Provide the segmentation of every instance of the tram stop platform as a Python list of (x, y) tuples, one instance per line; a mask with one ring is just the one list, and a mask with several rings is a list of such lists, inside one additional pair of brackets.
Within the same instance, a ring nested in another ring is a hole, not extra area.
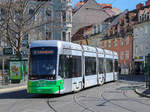
[(138, 87), (140, 88), (136, 88), (135, 91), (139, 96), (144, 97), (150, 98), (150, 88), (142, 87)]

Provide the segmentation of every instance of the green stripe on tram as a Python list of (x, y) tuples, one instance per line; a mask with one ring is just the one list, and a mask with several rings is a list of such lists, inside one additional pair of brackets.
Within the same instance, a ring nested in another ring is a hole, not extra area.
[(29, 80), (28, 83), (28, 88), (27, 89), (28, 93), (43, 94), (52, 94), (59, 93), (59, 91), (64, 89), (64, 81), (62, 80), (50, 81), (46, 80), (32, 81)]

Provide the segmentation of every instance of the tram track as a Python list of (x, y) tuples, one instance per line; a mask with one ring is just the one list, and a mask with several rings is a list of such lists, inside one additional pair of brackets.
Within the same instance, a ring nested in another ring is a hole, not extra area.
[(52, 111), (54, 112), (58, 112), (52, 103), (52, 100), (51, 102), (49, 97), (47, 100), (47, 104)]
[[(113, 102), (112, 99), (108, 99), (110, 98), (104, 96), (104, 93), (105, 95), (107, 91), (103, 90), (105, 89), (107, 85), (103, 85), (103, 87), (99, 89), (99, 91), (102, 90), (102, 92), (100, 96), (100, 100), (101, 98), (104, 102), (101, 104), (100, 105), (102, 106), (107, 103), (109, 103), (116, 107), (117, 108), (119, 108), (129, 112), (136, 112), (136, 111), (128, 108), (124, 106)], [(117, 81), (117, 83), (118, 83), (118, 82)], [(122, 93), (122, 92), (121, 91), (121, 93)]]
[[(139, 101), (139, 99), (135, 99), (131, 97), (129, 97), (126, 93), (128, 92), (124, 91), (123, 92), (124, 97), (128, 98), (128, 100), (138, 103), (139, 103), (150, 108), (150, 104), (142, 103), (144, 102)], [(141, 100), (141, 99), (140, 98), (140, 100)]]
[[(86, 110), (90, 112), (97, 112), (95, 110), (91, 108), (87, 105), (83, 104), (79, 98), (82, 97), (87, 98), (85, 99), (90, 98), (91, 100), (91, 98), (95, 100), (93, 101), (99, 101), (101, 97), (102, 93), (102, 90), (109, 84), (105, 84), (101, 86), (98, 86), (96, 88), (98, 87), (97, 91), (98, 90), (96, 95), (95, 96), (97, 97), (92, 97), (87, 95), (83, 95), (83, 92), (85, 92), (85, 91), (81, 91), (81, 93), (77, 93), (73, 95), (73, 101), (78, 105), (84, 109), (85, 110), (80, 111), (83, 112)], [(100, 112), (99, 110), (98, 112)]]
[[(125, 106), (121, 105), (117, 103), (114, 103), (112, 99), (110, 99), (107, 97), (105, 97), (105, 95), (107, 91), (105, 93), (105, 90), (104, 90), (101, 95), (101, 97), (105, 102), (103, 103), (109, 103), (113, 105), (118, 108), (122, 109), (129, 112), (136, 112), (138, 111), (129, 108)], [(142, 100), (140, 99), (135, 99), (131, 97), (128, 96), (127, 93), (129, 90), (122, 90), (122, 91), (118, 93), (120, 93), (125, 97), (123, 99), (127, 100), (141, 104), (150, 108), (150, 105), (142, 102), (138, 100)], [(123, 83), (121, 82), (116, 82), (119, 83)], [(131, 84), (132, 87), (134, 84)], [(103, 89), (105, 88), (100, 88)], [(113, 92), (116, 93), (118, 92)], [(102, 103), (101, 105), (103, 105)]]
[[(73, 101), (78, 105), (84, 109), (85, 110), (80, 111), (83, 112), (86, 110), (90, 112), (96, 112), (91, 108), (90, 108), (86, 105), (80, 102), (82, 101), (79, 100), (80, 96), (76, 94), (74, 95), (73, 96)], [(78, 94), (79, 94), (79, 93), (78, 92)]]

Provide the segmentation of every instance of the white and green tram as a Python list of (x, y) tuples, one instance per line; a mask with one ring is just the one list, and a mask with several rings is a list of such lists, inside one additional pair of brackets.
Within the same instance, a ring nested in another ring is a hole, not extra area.
[(104, 84), (106, 82), (113, 81), (117, 80), (118, 70), (117, 72), (118, 64), (118, 57), (117, 53), (99, 48), (88, 46), (75, 44), (75, 43), (61, 41), (55, 40), (38, 40), (40, 41), (35, 41), (31, 43), (30, 47), (29, 68), (28, 88), (27, 89), (28, 93), (47, 94), (61, 94), (71, 92), (75, 92), (88, 87)]

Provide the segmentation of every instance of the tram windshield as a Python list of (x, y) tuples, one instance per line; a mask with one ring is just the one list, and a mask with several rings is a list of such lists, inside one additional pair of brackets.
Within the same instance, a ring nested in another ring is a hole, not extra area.
[(30, 75), (32, 74), (34, 76), (38, 75), (39, 76), (56, 76), (56, 72), (57, 56), (57, 48), (51, 47), (42, 47), (38, 48), (33, 48), (31, 49), (30, 64)]

